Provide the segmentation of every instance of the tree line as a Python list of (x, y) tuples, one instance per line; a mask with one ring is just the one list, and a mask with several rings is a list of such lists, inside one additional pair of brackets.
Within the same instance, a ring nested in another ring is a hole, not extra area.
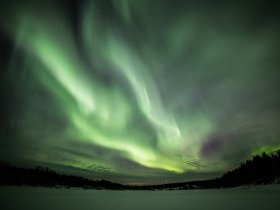
[(58, 173), (48, 168), (41, 167), (39, 166), (33, 169), (29, 169), (12, 166), (6, 163), (0, 162), (0, 185), (11, 186), (26, 186), (57, 187), (79, 187), (87, 189), (100, 189), (123, 190), (163, 190), (186, 189), (198, 189), (221, 188), (225, 188), (249, 185), (272, 184), (276, 183), (280, 184), (280, 150), (270, 155), (264, 153), (260, 155), (257, 155), (250, 159), (240, 164), (240, 166), (230, 171), (225, 173), (220, 177), (213, 179), (207, 180), (165, 184), (155, 185), (138, 186), (124, 185), (104, 180), (95, 180), (83, 177)]

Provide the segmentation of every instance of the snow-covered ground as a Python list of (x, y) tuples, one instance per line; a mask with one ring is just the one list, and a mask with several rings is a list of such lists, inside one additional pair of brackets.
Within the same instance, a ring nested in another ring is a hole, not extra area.
[(159, 210), (172, 209), (170, 210), (182, 209), (186, 210), (193, 209), (223, 209), (227, 210), (236, 209), (236, 210), (261, 209), (267, 210), (271, 209), (280, 210), (280, 185), (266, 185), (268, 186), (244, 187), (231, 189), (215, 190), (160, 191), (116, 191), (98, 190), (68, 189), (30, 188), (32, 187), (0, 187), (0, 210), (16, 209), (21, 210), (43, 210), (48, 209), (53, 210), (57, 209), (78, 210), (88, 210), (109, 209), (124, 210), (128, 209), (143, 210)]

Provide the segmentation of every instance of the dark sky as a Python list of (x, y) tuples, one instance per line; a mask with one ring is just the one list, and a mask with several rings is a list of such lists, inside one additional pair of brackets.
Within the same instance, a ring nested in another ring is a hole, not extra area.
[(0, 160), (23, 166), (47, 166), (59, 171), (127, 183), (153, 183), (183, 181), (213, 177), (233, 168), (253, 155), (265, 152), (270, 153), (280, 148), (280, 1), (198, 1), (151, 0), (49, 1), (19, 1), (9, 0), (0, 2), (0, 68), (0, 119)]

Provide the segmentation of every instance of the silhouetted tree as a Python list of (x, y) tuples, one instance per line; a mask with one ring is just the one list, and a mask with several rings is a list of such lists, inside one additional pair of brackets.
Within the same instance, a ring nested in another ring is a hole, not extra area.
[(6, 163), (0, 163), (0, 185), (15, 186), (20, 186), (25, 185), (32, 186), (55, 187), (79, 187), (97, 189), (128, 190), (159, 190), (190, 189), (222, 188), (235, 187), (245, 185), (254, 185), (276, 183), (280, 183), (280, 151), (270, 155), (264, 154), (255, 156), (251, 159), (241, 163), (239, 167), (230, 171), (219, 177), (211, 180), (195, 181), (180, 183), (174, 183), (157, 185), (135, 186), (122, 185), (104, 180), (93, 180), (77, 176), (62, 174), (60, 174), (48, 168), (41, 167), (39, 166), (34, 169), (27, 169), (14, 167)]

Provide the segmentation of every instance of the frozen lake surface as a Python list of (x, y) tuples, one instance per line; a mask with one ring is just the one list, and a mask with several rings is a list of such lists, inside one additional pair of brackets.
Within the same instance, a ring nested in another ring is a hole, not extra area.
[(186, 209), (224, 209), (228, 210), (235, 209), (242, 210), (255, 209), (253, 210), (262, 209), (268, 210), (271, 209), (280, 210), (280, 185), (267, 185), (269, 186), (247, 187), (218, 190), (204, 190), (170, 191), (118, 191), (96, 190), (70, 189), (56, 189), (42, 188), (20, 187), (0, 187), (0, 210), (16, 209), (21, 210), (27, 210), (31, 209), (42, 210), (48, 209), (53, 210), (59, 210), (63, 209), (72, 210), (98, 210), (109, 209), (124, 210), (128, 209), (145, 210), (160, 210), (171, 209), (169, 210)]

